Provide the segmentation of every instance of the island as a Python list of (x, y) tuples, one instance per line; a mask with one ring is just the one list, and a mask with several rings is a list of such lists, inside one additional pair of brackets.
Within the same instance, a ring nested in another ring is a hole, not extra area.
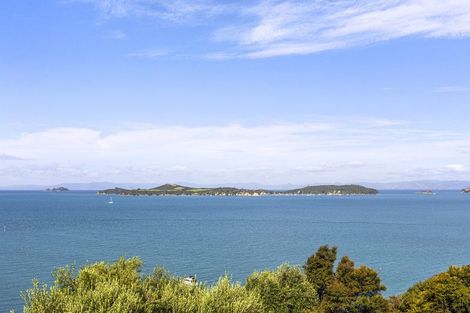
[(416, 192), (417, 194), (422, 195), (435, 195), (435, 193), (431, 190), (424, 190)]
[(49, 192), (66, 192), (70, 191), (70, 190), (64, 187), (55, 187), (51, 188), (47, 188), (46, 191)]
[(100, 195), (115, 195), (138, 196), (164, 196), (168, 195), (185, 196), (256, 196), (279, 195), (334, 195), (338, 196), (345, 195), (374, 195), (379, 192), (375, 189), (366, 187), (359, 185), (329, 185), (309, 186), (301, 188), (281, 191), (262, 189), (243, 189), (231, 187), (217, 187), (213, 188), (197, 187), (191, 187), (174, 184), (165, 184), (157, 187), (145, 189), (128, 189), (116, 187), (117, 188), (102, 190), (96, 193)]
[(470, 188), (466, 188), (462, 189), (462, 192), (465, 193), (470, 193)]

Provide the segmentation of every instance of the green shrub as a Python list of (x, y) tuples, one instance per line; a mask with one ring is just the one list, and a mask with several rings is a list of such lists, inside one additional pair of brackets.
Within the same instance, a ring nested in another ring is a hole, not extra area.
[(50, 289), (46, 286), (40, 287), (38, 281), (34, 282), (33, 288), (23, 294), (25, 305), (24, 313), (28, 313), (91, 312), (97, 313), (106, 312), (144, 312), (144, 307), (139, 273), (141, 266), (141, 262), (139, 258), (127, 259), (120, 258), (117, 262), (109, 264), (102, 262), (83, 267), (75, 277), (74, 267), (67, 267), (59, 269), (54, 272), (55, 283)]
[(101, 262), (85, 266), (76, 273), (73, 267), (60, 268), (54, 272), (54, 283), (53, 287), (40, 286), (38, 281), (34, 281), (33, 287), (22, 294), (25, 302), (25, 313), (118, 313), (264, 313), (263, 305), (258, 294), (249, 290), (237, 283), (232, 283), (227, 276), (223, 277), (213, 286), (208, 287), (203, 284), (186, 285), (181, 278), (173, 277), (161, 268), (157, 268), (152, 274), (141, 278), (140, 271), (142, 262), (138, 258), (126, 259), (121, 258), (116, 263), (109, 263)]
[(324, 246), (308, 259), (304, 267), (305, 271), (298, 267), (283, 265), (272, 271), (255, 272), (248, 277), (245, 285), (231, 282), (228, 276), (223, 276), (215, 285), (196, 284), (186, 285), (181, 278), (171, 275), (162, 268), (156, 268), (150, 275), (141, 276), (142, 261), (138, 258), (120, 259), (113, 263), (100, 262), (85, 266), (77, 271), (74, 265), (57, 269), (53, 274), (54, 282), (52, 286), (42, 285), (37, 280), (33, 280), (33, 287), (22, 294), (25, 304), (23, 313), (389, 313), (470, 313), (470, 265), (459, 267), (451, 267), (447, 271), (415, 285), (404, 294), (387, 300), (381, 294), (385, 289), (377, 272), (365, 266), (355, 267), (354, 262), (347, 257), (342, 258), (335, 269), (336, 249)]
[(318, 299), (316, 291), (308, 281), (306, 276), (300, 268), (287, 265), (282, 265), (274, 271), (268, 271), (256, 272), (247, 277), (246, 289), (255, 291), (260, 295), (267, 312), (274, 313), (299, 313), (311, 310), (317, 305)]
[(231, 283), (229, 277), (225, 276), (220, 278), (216, 285), (209, 289), (207, 293), (205, 293), (202, 303), (202, 308), (200, 313), (260, 313), (264, 312), (263, 306), (260, 298), (258, 294), (249, 290), (237, 283)]
[(402, 297), (402, 302), (399, 307), (401, 312), (412, 313), (470, 313), (470, 265), (459, 267), (450, 267), (448, 271), (443, 273), (438, 274), (427, 280), (419, 283), (410, 288)]

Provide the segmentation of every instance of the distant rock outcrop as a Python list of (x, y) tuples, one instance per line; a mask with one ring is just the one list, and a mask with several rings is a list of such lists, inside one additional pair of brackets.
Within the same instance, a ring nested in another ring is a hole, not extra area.
[(462, 189), (462, 192), (465, 193), (470, 193), (470, 188), (466, 188)]

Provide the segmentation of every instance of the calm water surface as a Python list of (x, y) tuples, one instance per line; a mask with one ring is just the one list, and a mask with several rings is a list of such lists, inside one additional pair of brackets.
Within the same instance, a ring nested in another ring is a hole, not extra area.
[(52, 269), (75, 262), (80, 265), (98, 260), (114, 260), (120, 256), (140, 256), (144, 262), (144, 270), (149, 271), (158, 263), (178, 275), (197, 274), (199, 279), (212, 281), (226, 272), (231, 273), (234, 279), (241, 281), (255, 269), (273, 268), (282, 263), (301, 264), (322, 244), (339, 245), (339, 255), (348, 254), (359, 264), (364, 263), (377, 269), (388, 288), (387, 294), (402, 293), (412, 284), (433, 274), (445, 270), (450, 264), (470, 264), (470, 196), (456, 192), (440, 192), (434, 196), (421, 196), (409, 191), (382, 192), (379, 196), (329, 197), (179, 197), (114, 197), (114, 205), (106, 204), (108, 198), (89, 192), (54, 193), (36, 192), (0, 192), (0, 312), (7, 312), (12, 308), (22, 312), (21, 291), (30, 287), (32, 278), (36, 277), (50, 284)]

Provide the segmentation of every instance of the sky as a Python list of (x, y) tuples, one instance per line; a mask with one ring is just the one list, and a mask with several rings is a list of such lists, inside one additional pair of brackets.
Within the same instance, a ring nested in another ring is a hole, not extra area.
[(21, 0), (0, 1), (0, 186), (27, 184), (53, 185), (68, 182), (98, 182), (103, 181), (145, 183), (189, 182), (199, 184), (255, 183), (268, 185), (407, 181), (414, 180), (470, 180), (470, 0), (311, 1), (283, 0), (222, 1), (208, 0)]

